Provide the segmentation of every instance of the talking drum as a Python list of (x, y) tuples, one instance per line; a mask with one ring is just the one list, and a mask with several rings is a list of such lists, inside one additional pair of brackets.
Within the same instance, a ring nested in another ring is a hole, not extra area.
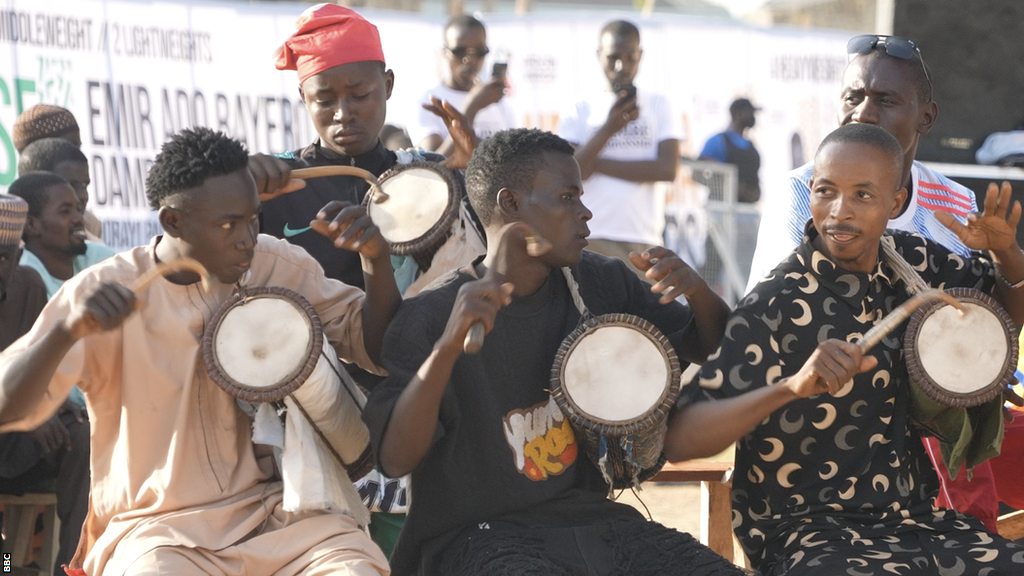
[(911, 382), (922, 394), (915, 392), (915, 419), (927, 427), (930, 420), (950, 408), (970, 408), (1001, 398), (1002, 392), (1013, 379), (1018, 357), (1018, 348), (1013, 321), (994, 299), (977, 289), (953, 288), (945, 291), (960, 301), (964, 309), (963, 315), (942, 300), (923, 306), (912, 315), (904, 336), (904, 350)]
[(364, 199), (364, 204), (370, 217), (388, 243), (393, 254), (413, 256), (424, 269), (429, 267), (433, 255), (451, 234), (459, 213), (459, 206), (462, 196), (462, 185), (454, 173), (437, 162), (414, 162), (393, 167), (379, 177), (379, 189), (372, 188)]
[(324, 336), (320, 320), (311, 304), (300, 295), (286, 288), (243, 288), (224, 303), (208, 324), (202, 343), (203, 359), (211, 378), (224, 390), (239, 400), (255, 403), (278, 403), (288, 399), (293, 402), (331, 453), (343, 466), (350, 478), (357, 479), (369, 472), (373, 465), (368, 431), (359, 416), (366, 397), (338, 366), (335, 353)]
[(668, 340), (653, 324), (641, 318), (625, 314), (609, 314), (587, 319), (564, 340), (556, 356), (551, 379), (553, 398), (571, 423), (587, 454), (599, 467), (613, 489), (635, 486), (656, 474), (664, 464), (662, 451), (667, 428), (667, 416), (680, 391), (680, 365), (675, 352)]

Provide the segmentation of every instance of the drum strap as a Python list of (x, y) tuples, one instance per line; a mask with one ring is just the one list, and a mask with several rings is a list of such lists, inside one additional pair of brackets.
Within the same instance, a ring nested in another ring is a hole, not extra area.
[(888, 263), (893, 269), (897, 276), (907, 284), (907, 292), (913, 295), (931, 288), (921, 277), (917, 272), (897, 251), (891, 238), (882, 237), (881, 244)]
[(589, 319), (592, 316), (585, 304), (579, 292), (579, 288), (578, 284), (575, 280), (569, 267), (563, 267), (561, 270), (566, 280), (574, 304), (580, 313), (583, 320)]

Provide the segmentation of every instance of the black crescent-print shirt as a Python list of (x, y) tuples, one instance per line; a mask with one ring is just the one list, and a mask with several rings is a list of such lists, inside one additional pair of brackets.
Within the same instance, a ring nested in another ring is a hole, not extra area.
[[(939, 482), (909, 418), (908, 376), (901, 348), (905, 322), (870, 352), (880, 361), (874, 370), (858, 375), (835, 396), (821, 395), (793, 401), (771, 415), (738, 443), (732, 494), (734, 527), (751, 561), (765, 569), (825, 540), (835, 531), (848, 530), (865, 541), (905, 531), (923, 523), (933, 527), (956, 522), (962, 516), (932, 507)], [(684, 395), (682, 404), (736, 396), (796, 374), (820, 342), (832, 338), (854, 340), (909, 298), (905, 285), (882, 260), (871, 275), (842, 269), (811, 245), (818, 232), (809, 224), (801, 245), (746, 297), (727, 321), (725, 338)], [(889, 231), (881, 240), (891, 242), (927, 283), (937, 288), (969, 287), (991, 292), (995, 279), (993, 263), (979, 254), (967, 260), (916, 234)]]

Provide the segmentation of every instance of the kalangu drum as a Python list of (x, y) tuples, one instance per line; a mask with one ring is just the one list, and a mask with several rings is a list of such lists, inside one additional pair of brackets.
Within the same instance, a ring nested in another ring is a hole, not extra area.
[[(966, 428), (971, 428), (973, 437), (994, 439), (999, 443), (1002, 437), (1002, 393), (1013, 382), (1018, 356), (1017, 330), (1011, 318), (993, 298), (978, 290), (967, 288), (952, 288), (945, 291), (960, 301), (966, 313), (962, 315), (950, 305), (940, 301), (923, 306), (912, 315), (904, 335), (903, 348), (910, 379), (911, 415), (914, 421), (926, 434), (935, 436), (949, 445), (957, 444)], [(994, 454), (984, 450), (978, 453)]]
[(290, 395), (334, 456), (339, 459), (351, 478), (360, 478), (373, 468), (373, 459), (368, 430), (360, 418), (366, 395), (350, 380), (333, 367), (337, 362), (334, 351), (323, 334), (321, 322), (312, 305), (295, 291), (279, 287), (245, 288), (237, 292), (222, 305), (209, 322), (202, 338), (203, 360), (212, 380), (233, 397), (251, 403), (278, 403)]
[(456, 174), (437, 162), (413, 162), (394, 166), (379, 177), (379, 190), (372, 187), (364, 199), (364, 205), (370, 217), (388, 243), (393, 254), (413, 256), (423, 269), (429, 268), (434, 254), (453, 232), (453, 226), (458, 218), (460, 204), (463, 194), (463, 186)]
[(963, 315), (946, 303), (939, 301), (925, 305), (911, 316), (904, 337), (904, 350), (911, 381), (933, 400), (946, 407), (970, 407), (979, 405), (1000, 397), (1003, 391), (1013, 379), (1018, 357), (1018, 342), (1014, 336), (1016, 329), (1012, 320), (1002, 307), (990, 296), (980, 291), (967, 288), (953, 288), (945, 290), (963, 304)]
[(667, 338), (649, 321), (627, 314), (609, 314), (587, 319), (563, 341), (556, 356), (551, 375), (552, 397), (571, 423), (586, 453), (602, 472), (613, 489), (635, 486), (655, 475), (665, 463), (662, 452), (667, 429), (667, 417), (680, 392), (681, 369), (676, 353)]

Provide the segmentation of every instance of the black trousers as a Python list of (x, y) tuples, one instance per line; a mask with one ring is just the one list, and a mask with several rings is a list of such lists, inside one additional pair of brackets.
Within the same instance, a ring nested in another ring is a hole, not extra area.
[(555, 528), (531, 528), (501, 523), (487, 523), (462, 532), (448, 547), (443, 555), (439, 572), (449, 576), (697, 576), (743, 576), (743, 571), (712, 551), (688, 534), (645, 520), (618, 520), (614, 522)]
[(73, 415), (67, 413), (60, 416), (71, 437), (71, 450), (59, 449), (45, 456), (35, 440), (28, 433), (11, 433), (0, 435), (0, 471), (18, 471), (17, 475), (0, 474), (0, 493), (14, 494), (18, 495), (35, 491), (55, 491), (57, 496), (57, 515), (60, 520), (59, 548), (53, 568), (54, 576), (65, 576), (61, 564), (69, 564), (77, 548), (82, 527), (88, 511), (90, 483), (90, 428), (88, 422), (78, 422)]

